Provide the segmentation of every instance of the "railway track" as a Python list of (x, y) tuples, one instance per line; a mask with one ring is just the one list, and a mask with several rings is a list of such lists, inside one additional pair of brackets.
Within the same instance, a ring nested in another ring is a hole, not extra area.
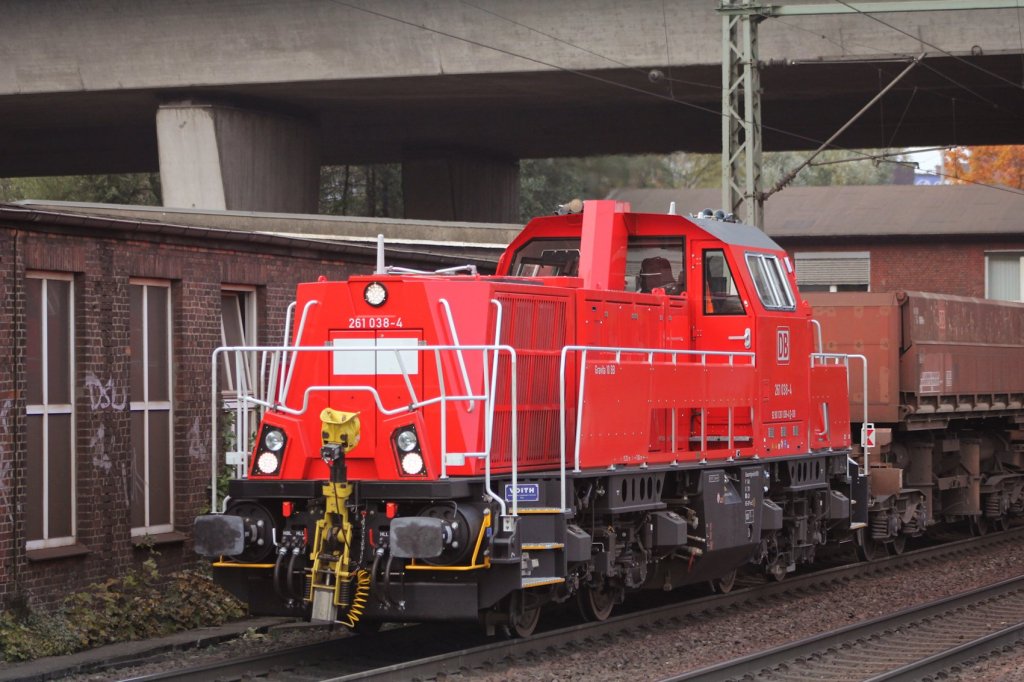
[[(676, 626), (686, 620), (719, 610), (733, 608), (768, 599), (779, 599), (786, 594), (828, 589), (830, 585), (846, 582), (864, 576), (886, 573), (906, 566), (969, 553), (993, 544), (1020, 542), (1024, 537), (1024, 527), (1005, 532), (938, 545), (867, 563), (850, 564), (790, 577), (781, 582), (765, 582), (738, 588), (728, 594), (694, 598), (652, 608), (639, 608), (604, 622), (556, 627), (523, 640), (494, 640), (483, 637), (476, 626), (435, 628), (414, 626), (385, 631), (373, 637), (358, 636), (283, 650), (267, 654), (132, 678), (136, 682), (163, 680), (227, 680), (257, 677), (261, 679), (331, 679), (335, 682), (354, 680), (390, 680), (429, 679), (440, 674), (481, 667), (573, 646), (583, 641), (607, 637), (638, 629)], [(723, 679), (723, 674), (703, 679)], [(658, 595), (659, 601), (664, 605), (664, 595)]]
[(940, 673), (955, 665), (1024, 639), (1024, 576), (974, 590), (745, 657), (667, 679), (662, 682), (722, 682), (728, 680), (829, 680), (912, 681)]

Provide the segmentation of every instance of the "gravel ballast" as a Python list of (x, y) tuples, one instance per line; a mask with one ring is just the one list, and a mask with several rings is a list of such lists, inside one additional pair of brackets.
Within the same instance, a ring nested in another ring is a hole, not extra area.
[[(790, 642), (1013, 577), (1024, 573), (1024, 542), (984, 548), (971, 555), (960, 554), (923, 565), (910, 565), (817, 591), (700, 616), (675, 626), (658, 626), (580, 646), (572, 651), (557, 651), (530, 658), (529, 663), (502, 663), (492, 668), (449, 675), (445, 679), (508, 680), (525, 682), (618, 681), (656, 680)], [(280, 648), (348, 633), (308, 627), (276, 629), (265, 635), (251, 636), (204, 649), (182, 652), (161, 661), (112, 672), (74, 676), (72, 680), (106, 681)], [(1024, 646), (974, 663), (949, 679), (1024, 681)], [(854, 671), (849, 679), (857, 679)]]

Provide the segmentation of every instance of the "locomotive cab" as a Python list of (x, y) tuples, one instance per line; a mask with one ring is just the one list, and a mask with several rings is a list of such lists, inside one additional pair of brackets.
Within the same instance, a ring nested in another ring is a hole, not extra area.
[(480, 619), (488, 627), (529, 634), (544, 603), (576, 600), (585, 618), (605, 618), (628, 591), (710, 581), (724, 589), (738, 566), (754, 562), (778, 578), (814, 556), (815, 547), (855, 529), (858, 473), (851, 464), (845, 359), (815, 351), (810, 309), (798, 295), (793, 267), (785, 253), (757, 228), (719, 220), (633, 213), (622, 202), (585, 202), (583, 213), (533, 219), (503, 253), (494, 275), (391, 272), (299, 285), (290, 344), (276, 349), (219, 349), (225, 353), (264, 353), (260, 365), (271, 369), (263, 391), (247, 400), (262, 416), (255, 444), (245, 451), (245, 476), (230, 482), (225, 510), (196, 520), (196, 551), (215, 558), (215, 576), (259, 612), (304, 612), (317, 620), (341, 623)]

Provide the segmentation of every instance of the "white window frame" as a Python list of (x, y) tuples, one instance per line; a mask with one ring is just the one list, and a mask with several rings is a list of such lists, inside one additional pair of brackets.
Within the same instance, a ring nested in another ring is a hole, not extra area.
[(1017, 249), (1009, 249), (1007, 250), (991, 250), (985, 252), (984, 289), (984, 298), (989, 299), (991, 295), (990, 290), (990, 257), (994, 255), (999, 255), (1004, 256), (1014, 254), (1018, 254), (1020, 263), (1019, 273), (1018, 292), (1017, 302), (1024, 302), (1024, 251)]
[[(243, 331), (243, 345), (257, 346), (257, 287), (249, 285), (233, 285), (223, 284), (221, 288), (221, 296), (225, 293), (241, 294), (245, 311), (245, 319), (251, 323), (247, 326), (239, 320), (240, 327)], [(248, 354), (248, 360), (243, 368), (246, 373), (245, 379), (250, 394), (254, 393), (257, 375), (256, 360), (255, 354)], [(234, 382), (235, 378), (234, 367), (228, 366), (232, 360), (229, 354), (222, 354), (225, 372), (229, 382)], [(222, 314), (220, 320), (220, 337), (222, 346), (229, 346), (226, 336), (226, 331)], [(237, 397), (239, 387), (232, 385), (219, 387), (222, 394), (230, 394)]]
[[(43, 539), (26, 541), (26, 550), (32, 550), (68, 546), (76, 543), (77, 531), (77, 484), (76, 467), (77, 461), (76, 438), (76, 416), (74, 406), (75, 384), (75, 355), (74, 351), (75, 335), (75, 299), (74, 276), (68, 273), (37, 271), (26, 271), (26, 279), (38, 279), (42, 281), (41, 300), (45, 306), (47, 299), (47, 280), (65, 281), (69, 283), (69, 381), (71, 404), (50, 404), (48, 393), (48, 327), (45, 314), (41, 314), (42, 327), (41, 332), (42, 404), (26, 404), (26, 415), (43, 415), (42, 439), (43, 462), (42, 466), (43, 478), (42, 489)], [(71, 520), (71, 535), (66, 537), (50, 538), (49, 531), (49, 416), (54, 414), (69, 415), (71, 425), (69, 463), (70, 467), (71, 497), (69, 501)]]
[[(788, 281), (778, 257), (773, 254), (757, 252), (747, 252), (745, 255), (749, 272), (759, 299), (765, 309), (775, 311), (795, 311), (795, 300)], [(754, 263), (760, 261), (769, 291), (762, 292), (758, 286), (758, 279), (754, 275)]]
[[(131, 278), (128, 284), (143, 286), (142, 306), (143, 378), (143, 400), (130, 400), (130, 411), (143, 411), (144, 465), (144, 525), (140, 527), (133, 527), (130, 534), (134, 538), (172, 532), (174, 528), (174, 446), (173, 373), (174, 359), (173, 334), (173, 300), (170, 281), (153, 279)], [(148, 365), (149, 343), (148, 326), (149, 322), (148, 307), (148, 291), (150, 287), (165, 289), (167, 293), (167, 358), (168, 401), (149, 401), (149, 378)], [(150, 525), (150, 495), (151, 483), (149, 475), (150, 443), (149, 414), (158, 411), (166, 411), (168, 415), (168, 487), (170, 524)]]

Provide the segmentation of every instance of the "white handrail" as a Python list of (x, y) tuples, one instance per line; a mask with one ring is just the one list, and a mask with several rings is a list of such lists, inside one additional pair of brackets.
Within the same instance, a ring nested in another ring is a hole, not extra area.
[[(276, 388), (278, 397), (282, 394), (284, 382), (284, 376), (283, 372), (286, 358), (283, 357), (283, 352), (279, 350), (272, 355), (271, 370), (271, 378), (268, 384), (266, 396), (267, 401), (274, 402), (274, 397), (272, 391)], [(290, 333), (294, 312), (297, 306), (297, 301), (292, 301), (287, 307), (284, 327), (283, 332), (282, 347), (287, 347), (291, 345)]]
[[(862, 402), (862, 425), (868, 422), (868, 360), (864, 354), (815, 353), (811, 353), (811, 367), (816, 366), (816, 360), (820, 360), (822, 365), (828, 365), (830, 360), (836, 365), (845, 367), (847, 376), (847, 387), (849, 387), (849, 359), (856, 359), (862, 362), (863, 397)], [(868, 471), (868, 449), (864, 446), (864, 469)]]
[[(487, 366), (487, 351), (483, 351), (483, 359), (484, 393), (490, 396), (486, 403), (484, 460), (485, 474), (485, 489), (488, 495), (499, 504), (502, 516), (506, 515), (507, 509), (503, 495), (499, 496), (492, 490), (491, 481), (491, 459), (493, 439), (493, 423), (497, 392), (498, 352), (493, 354), (491, 379), (488, 383)], [(503, 306), (497, 299), (490, 299), (496, 310), (494, 344), (499, 346), (503, 319)], [(510, 419), (512, 429), (518, 428), (517, 419)], [(516, 500), (518, 496), (518, 488), (513, 487), (513, 496)]]
[[(243, 353), (286, 353), (290, 359), (288, 387), (299, 353), (390, 352), (395, 354), (399, 369), (404, 378), (411, 402), (393, 406), (385, 406), (377, 387), (368, 385), (313, 385), (303, 388), (300, 407), (287, 404), (287, 392), (275, 400), (268, 400), (251, 391), (247, 384), (241, 384), (237, 404), (236, 434), (239, 451), (248, 452), (248, 407), (255, 406), (297, 416), (308, 413), (312, 394), (340, 392), (369, 394), (380, 414), (390, 416), (421, 409), (434, 404), (441, 404), (442, 478), (447, 477), (447, 404), (451, 402), (483, 403), (489, 407), (485, 412), (485, 449), (480, 452), (458, 453), (464, 456), (482, 457), (485, 462), (485, 485), (487, 494), (499, 504), (503, 516), (508, 511), (504, 499), (493, 491), (490, 470), (499, 355), (504, 352), (510, 355), (511, 379), (512, 476), (514, 485), (518, 475), (518, 409), (516, 391), (516, 351), (510, 345), (495, 344), (446, 344), (417, 346), (415, 352), (434, 352), (438, 362), (439, 396), (428, 398), (417, 397), (402, 353), (410, 352), (409, 346), (285, 346), (281, 347), (256, 345), (250, 346), (219, 347), (213, 352), (211, 376), (212, 406), (211, 424), (214, 436), (211, 441), (211, 509), (217, 510), (217, 419), (220, 408), (217, 390), (218, 363), (222, 354), (234, 353), (236, 375), (241, 372)], [(484, 392), (478, 395), (470, 390), (471, 384), (467, 381), (465, 394), (449, 395), (445, 388), (443, 367), (440, 362), (440, 352), (452, 352), (460, 355), (465, 352), (481, 352), (485, 359), (493, 353), (489, 378), (487, 362), (483, 362), (484, 376)], [(500, 339), (502, 312), (500, 303), (491, 301), (498, 307), (496, 339)], [(518, 491), (513, 487), (513, 514), (518, 510)]]
[[(286, 355), (285, 360), (288, 366), (287, 377), (284, 383), (282, 392), (278, 396), (278, 401), (282, 403), (286, 401), (294, 372), (295, 363), (294, 360), (294, 350), (291, 355)], [(298, 346), (301, 342), (309, 310), (314, 305), (318, 305), (320, 302), (314, 299), (307, 302), (304, 307), (302, 313), (296, 334), (295, 341), (295, 346)]]
[(818, 354), (823, 353), (823, 347), (822, 328), (820, 322), (813, 318), (810, 320), (816, 331), (817, 350)]
[[(674, 364), (679, 356), (696, 357), (705, 365), (708, 357), (723, 357), (727, 359), (730, 366), (734, 366), (735, 358), (748, 358), (750, 367), (756, 367), (756, 356), (754, 352), (740, 351), (718, 351), (606, 346), (569, 345), (562, 348), (560, 362), (559, 385), (560, 417), (560, 485), (561, 489), (560, 502), (562, 510), (566, 510), (565, 489), (566, 447), (566, 402), (567, 360), (569, 353), (581, 353), (579, 370), (580, 384), (576, 406), (575, 440), (574, 447), (574, 473), (580, 473), (580, 445), (582, 424), (583, 394), (586, 378), (586, 359), (588, 351), (616, 353), (615, 363), (620, 363), (622, 353), (648, 355), (648, 362), (653, 364), (654, 355), (670, 355)], [(706, 445), (703, 416), (706, 412), (702, 410), (702, 450), (706, 450)]]
[[(445, 298), (439, 298), (439, 302), (442, 306), (446, 314), (450, 334), (454, 345), (459, 346), (459, 340), (452, 313), (449, 303)], [(456, 351), (457, 356), (465, 389), (467, 393), (471, 392), (470, 384), (467, 370), (464, 358), (461, 351)], [(470, 403), (467, 408), (467, 412), (471, 412), (475, 403)]]

